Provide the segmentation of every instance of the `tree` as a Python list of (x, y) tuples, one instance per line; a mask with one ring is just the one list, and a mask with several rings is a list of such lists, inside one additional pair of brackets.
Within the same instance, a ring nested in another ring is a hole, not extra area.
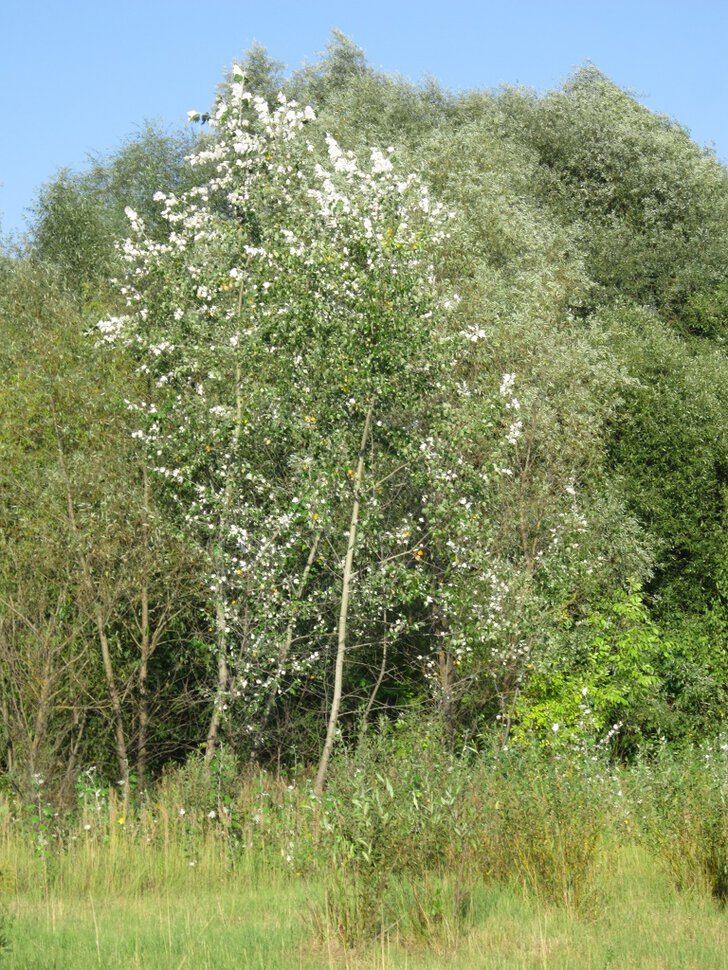
[(120, 266), (115, 244), (125, 236), (128, 223), (123, 210), (130, 205), (145, 216), (149, 231), (159, 230), (158, 207), (151, 201), (155, 190), (180, 191), (186, 169), (184, 159), (194, 146), (194, 140), (189, 133), (167, 132), (157, 124), (146, 121), (140, 131), (107, 156), (92, 155), (86, 168), (80, 172), (60, 171), (40, 190), (34, 207), (31, 234), (31, 252), (34, 257), (54, 266), (61, 275), (69, 293), (79, 305), (92, 301), (97, 315), (105, 309), (104, 301), (110, 299), (109, 282)]
[(711, 292), (723, 282), (727, 246), (728, 174), (712, 151), (696, 146), (685, 129), (668, 117), (652, 113), (590, 64), (576, 72), (564, 88), (541, 97), (509, 89), (503, 98), (509, 130), (536, 151), (540, 162), (537, 189), (565, 222), (574, 226), (591, 275), (608, 297), (630, 297), (640, 303), (654, 306), (682, 330), (682, 316), (696, 317), (694, 299)]
[[(373, 148), (365, 165), (315, 126), (314, 112), (280, 97), (277, 109), (244, 89), (242, 71), (233, 69), (233, 82), (218, 101), (212, 120), (218, 137), (190, 159), (200, 182), (182, 196), (157, 195), (171, 230), (161, 243), (146, 235), (143, 219), (129, 209), (133, 235), (124, 247), (129, 268), (122, 288), (130, 313), (99, 324), (105, 339), (130, 345), (155, 389), (149, 400), (135, 405), (140, 420), (136, 435), (147, 443), (166, 494), (188, 536), (206, 554), (218, 680), (207, 738), (207, 758), (213, 757), (223, 710), (233, 697), (245, 699), (249, 711), (267, 707), (266, 696), (287, 676), (290, 690), (329, 659), (330, 613), (338, 605), (335, 687), (317, 787), (321, 789), (338, 720), (344, 658), (351, 634), (350, 597), (354, 582), (364, 587), (375, 555), (384, 561), (403, 557), (398, 528), (412, 517), (411, 454), (425, 427), (448, 351), (432, 323), (437, 304), (427, 247), (443, 230), (445, 214), (414, 175), (400, 176), (388, 154)], [(385, 508), (376, 490), (386, 481), (391, 499)], [(373, 493), (361, 501), (369, 480)]]
[(69, 793), (77, 767), (87, 759), (122, 779), (127, 792), (132, 772), (141, 785), (158, 759), (152, 749), (159, 734), (184, 749), (185, 741), (171, 721), (179, 712), (178, 699), (197, 666), (189, 649), (198, 591), (188, 550), (174, 538), (152, 498), (142, 448), (131, 438), (124, 398), (135, 386), (128, 359), (96, 347), (55, 273), (30, 262), (0, 265), (0, 325), (4, 334), (0, 365), (8, 376), (0, 391), (0, 510), (2, 558), (0, 573), (0, 703), (5, 714), (7, 761), (14, 763), (18, 784), (37, 772), (47, 778), (47, 789)]

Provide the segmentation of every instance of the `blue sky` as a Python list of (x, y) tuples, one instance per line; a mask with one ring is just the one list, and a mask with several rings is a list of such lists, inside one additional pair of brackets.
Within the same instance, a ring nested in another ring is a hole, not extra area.
[(696, 142), (712, 144), (722, 160), (728, 162), (728, 3), (724, 0), (579, 0), (497, 0), (433, 2), (426, 0), (365, 0), (361, 3), (224, 0), (44, 0), (2, 0), (0, 7), (0, 107), (2, 114), (2, 149), (0, 153), (0, 225), (4, 232), (23, 230), (25, 213), (41, 184), (61, 166), (81, 167), (89, 154), (112, 151), (148, 117), (172, 126), (184, 124), (187, 109), (208, 107), (225, 68), (256, 39), (276, 58), (294, 69), (323, 49), (333, 27), (341, 29), (365, 50), (371, 65), (415, 80), (431, 74), (451, 89), (496, 87), (503, 83), (517, 83), (543, 90), (559, 85), (576, 66), (588, 60), (654, 110), (669, 114), (689, 128)]

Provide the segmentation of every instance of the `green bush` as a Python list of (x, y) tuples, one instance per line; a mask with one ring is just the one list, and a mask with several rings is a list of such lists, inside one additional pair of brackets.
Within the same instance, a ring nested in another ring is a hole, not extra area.
[(624, 755), (640, 743), (659, 732), (659, 670), (673, 651), (672, 645), (651, 618), (640, 590), (633, 585), (575, 625), (567, 622), (562, 637), (555, 638), (523, 690), (517, 710), (516, 738), (535, 736), (547, 747), (559, 747), (577, 740), (595, 741), (609, 737), (611, 751)]
[(643, 767), (636, 775), (635, 782), (642, 800), (641, 827), (643, 838), (662, 858), (679, 889), (708, 891), (723, 904), (728, 903), (728, 743), (720, 741), (702, 748), (691, 748), (677, 754), (666, 749), (653, 765)]
[[(454, 901), (465, 898), (482, 819), (477, 814), (469, 780), (468, 757), (449, 753), (436, 722), (419, 729), (414, 722), (401, 721), (392, 727), (382, 725), (379, 731), (369, 733), (354, 752), (342, 754), (335, 764), (321, 809), (322, 845), (327, 861), (327, 890), (323, 923), (348, 945), (401, 925), (416, 935), (432, 936), (436, 927), (452, 929), (454, 914), (463, 908)], [(443, 919), (443, 893), (450, 898), (448, 920)]]
[(569, 758), (552, 757), (537, 748), (525, 748), (502, 754), (496, 767), (498, 798), (496, 805), (500, 830), (501, 864), (500, 875), (503, 880), (516, 878), (525, 889), (540, 901), (564, 906), (575, 912), (584, 912), (595, 897), (594, 868), (600, 841), (606, 827), (605, 778), (592, 762), (573, 755)]

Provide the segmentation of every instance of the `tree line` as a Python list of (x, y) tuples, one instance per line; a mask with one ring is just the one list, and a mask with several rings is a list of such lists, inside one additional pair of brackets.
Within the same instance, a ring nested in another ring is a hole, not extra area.
[(149, 125), (116, 152), (78, 172), (61, 172), (39, 192), (28, 243), (0, 260), (1, 396), (0, 419), (0, 751), (5, 781), (25, 791), (39, 777), (62, 799), (90, 764), (131, 792), (195, 751), (212, 760), (223, 747), (263, 763), (316, 765), (321, 789), (334, 747), (360, 739), (371, 722), (413, 711), (438, 718), (449, 740), (539, 738), (547, 747), (601, 737), (621, 759), (667, 740), (676, 745), (719, 732), (724, 722), (728, 673), (726, 540), (728, 363), (725, 356), (728, 177), (725, 168), (670, 118), (654, 115), (592, 67), (580, 69), (559, 91), (450, 92), (377, 73), (348, 39), (337, 34), (317, 64), (290, 74), (256, 46), (225, 77), (212, 107), (180, 134)]

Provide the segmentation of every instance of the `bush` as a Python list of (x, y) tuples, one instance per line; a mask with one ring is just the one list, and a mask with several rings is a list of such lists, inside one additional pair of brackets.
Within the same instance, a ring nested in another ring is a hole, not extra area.
[(720, 741), (709, 746), (688, 749), (678, 755), (666, 749), (654, 765), (642, 767), (635, 779), (643, 799), (642, 834), (646, 842), (660, 854), (679, 890), (708, 891), (724, 905), (728, 902), (728, 743)]
[(322, 847), (327, 858), (327, 893), (320, 925), (349, 945), (397, 928), (417, 936), (432, 937), (442, 931), (452, 934), (457, 914), (462, 911), (477, 838), (478, 817), (468, 774), (468, 757), (448, 753), (436, 723), (423, 730), (403, 721), (370, 734), (353, 753), (342, 754), (334, 767), (322, 808)]
[(601, 837), (606, 825), (604, 793), (604, 776), (587, 761), (581, 762), (577, 755), (567, 759), (552, 757), (534, 747), (501, 754), (495, 774), (499, 798), (497, 804), (501, 852), (499, 876), (503, 879), (515, 878), (541, 902), (563, 905), (575, 912), (584, 911), (594, 897), (593, 869)]
[(658, 696), (660, 681), (656, 671), (672, 653), (673, 647), (650, 617), (639, 588), (634, 583), (628, 590), (617, 592), (611, 600), (556, 638), (551, 649), (541, 660), (522, 693), (518, 710), (516, 737), (535, 735), (543, 745), (552, 746), (578, 740), (595, 740), (609, 735), (613, 751), (623, 756), (632, 753), (635, 746), (660, 732)]

